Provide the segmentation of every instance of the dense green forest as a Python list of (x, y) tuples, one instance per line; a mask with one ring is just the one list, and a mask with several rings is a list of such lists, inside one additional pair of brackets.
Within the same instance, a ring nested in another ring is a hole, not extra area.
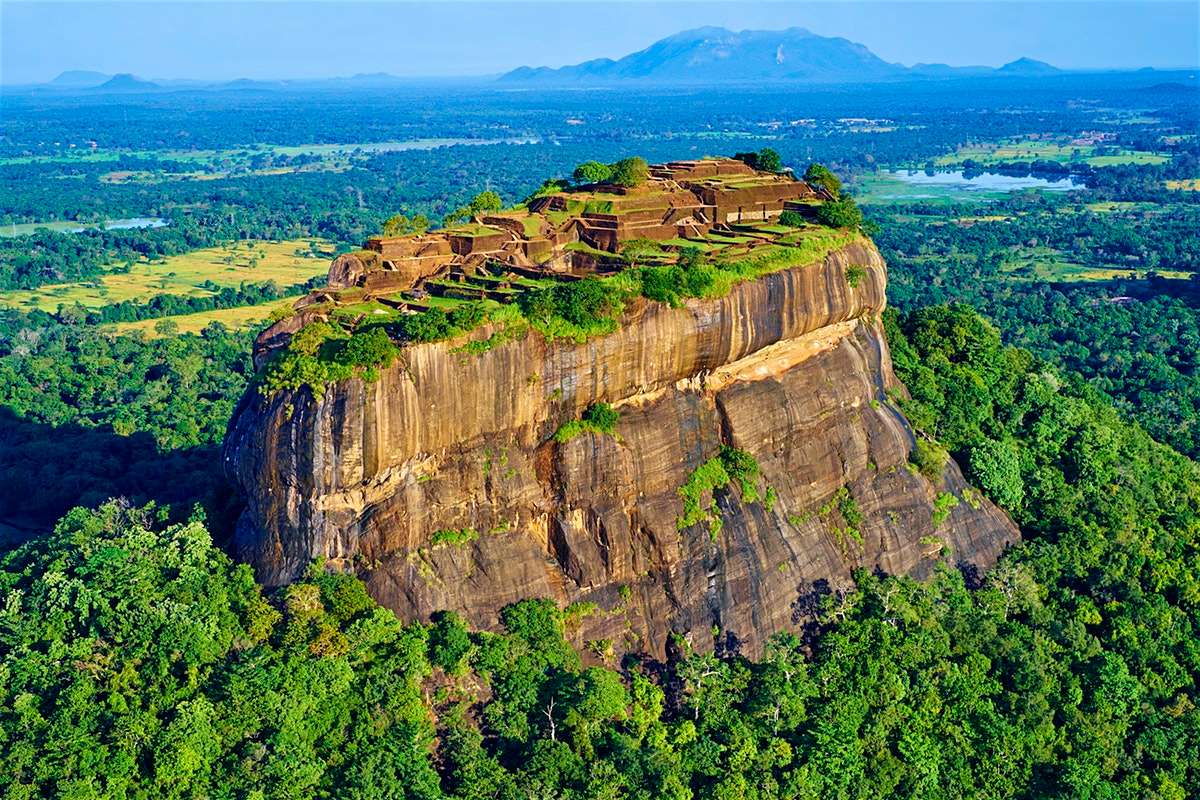
[(854, 592), (814, 597), (817, 622), (800, 637), (780, 634), (757, 663), (733, 653), (693, 654), (681, 643), (665, 665), (637, 659), (587, 666), (569, 642), (573, 621), (588, 611), (529, 599), (504, 609), (498, 633), (470, 632), (453, 613), (408, 626), (374, 605), (356, 579), (314, 568), (306, 579), (265, 597), (249, 574), (215, 548), (201, 518), (165, 525), (154, 508), (117, 503), (72, 512), (55, 528), (0, 560), (0, 753), (6, 766), (0, 780), (8, 797), (462, 797), (696, 798), (1003, 797), (1186, 798), (1200, 792), (1200, 715), (1197, 711), (1200, 483), (1196, 465), (1125, 422), (1094, 389), (1003, 343), (995, 327), (966, 307), (942, 307), (887, 318), (896, 369), (913, 394), (905, 406), (915, 423), (961, 458), (980, 487), (1019, 519), (1027, 538), (984, 577), (943, 568), (929, 583), (861, 574)]
[[(1056, 199), (1033, 193), (989, 205), (982, 219), (977, 206), (871, 206), (868, 213), (879, 228), (875, 238), (889, 265), (889, 302), (904, 310), (949, 301), (969, 302), (998, 323), (1011, 343), (1027, 348), (1071, 374), (1086, 375), (1093, 386), (1106, 393), (1123, 413), (1141, 423), (1154, 437), (1193, 457), (1200, 455), (1200, 431), (1195, 424), (1200, 407), (1200, 377), (1196, 363), (1200, 334), (1200, 284), (1193, 278), (1160, 276), (1155, 269), (1184, 273), (1200, 271), (1200, 205), (1192, 203), (1136, 204), (1114, 210), (1100, 210), (1071, 199)], [(1074, 275), (1090, 269), (1106, 270), (1107, 279), (1073, 280)]]
[[(901, 168), (1075, 178), (1075, 191), (894, 198), (887, 189), (857, 194), (890, 267), (886, 327), (896, 371), (911, 395), (895, 398), (920, 434), (914, 459), (936, 472), (951, 453), (974, 485), (1013, 516), (1026, 538), (986, 574), (957, 571), (953, 552), (929, 582), (860, 572), (850, 593), (813, 588), (803, 630), (777, 636), (758, 661), (733, 651), (693, 653), (679, 640), (665, 663), (582, 650), (575, 626), (591, 610), (530, 599), (505, 608), (493, 631), (471, 631), (453, 613), (406, 625), (373, 603), (358, 580), (314, 566), (301, 582), (267, 593), (221, 549), (239, 510), (222, 474), (219, 446), (234, 407), (252, 379), (251, 331), (211, 323), (202, 332), (159, 336), (115, 332), (108, 324), (250, 305), (307, 288), (253, 279), (232, 287), (46, 311), (0, 309), (0, 772), (0, 795), (15, 798), (753, 798), (1183, 798), (1200, 796), (1200, 475), (1191, 457), (1200, 456), (1200, 282), (1200, 192), (1185, 189), (1200, 173), (1195, 88), (1130, 75), (1030, 81), (943, 81), (905, 87), (817, 87), (801, 93), (758, 90), (486, 92), (454, 87), (373, 92), (172, 92), (148, 96), (5, 96), (0, 161), (0, 292), (79, 282), (209, 246), (246, 241), (320, 239), (355, 248), (395, 213), (440, 220), (486, 189), (513, 203), (588, 159), (607, 163), (637, 153), (651, 160), (774, 149), (795, 169), (817, 159), (834, 166), (853, 193)], [(161, 217), (164, 227), (67, 233), (37, 224)], [(687, 275), (646, 271), (650, 293), (678, 302)], [(1033, 160), (1004, 161), (1002, 144), (1041, 146)], [(441, 336), (435, 315), (413, 321), (412, 339)]]
[(126, 497), (138, 502), (154, 500), (186, 515), (194, 503), (203, 503), (216, 516), (229, 500), (223, 481), (218, 449), (232, 410), (253, 373), (250, 357), (252, 335), (213, 324), (203, 332), (148, 340), (139, 335), (112, 336), (85, 325), (66, 325), (49, 320), (31, 329), (10, 318), (10, 326), (0, 328), (0, 422), (0, 519), (20, 520), (29, 525), (47, 525), (76, 505), (94, 505), (110, 497)]

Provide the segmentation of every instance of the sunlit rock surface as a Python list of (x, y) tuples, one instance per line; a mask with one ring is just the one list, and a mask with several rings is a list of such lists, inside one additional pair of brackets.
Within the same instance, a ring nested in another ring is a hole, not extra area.
[[(953, 462), (934, 484), (907, 466), (914, 433), (887, 394), (903, 390), (894, 377), (878, 317), (885, 305), (886, 266), (873, 246), (862, 241), (834, 252), (821, 262), (775, 273), (737, 286), (718, 301), (689, 300), (681, 309), (639, 300), (629, 307), (618, 332), (583, 343), (544, 341), (536, 332), (477, 356), (455, 352), (455, 342), (415, 345), (374, 384), (353, 379), (330, 387), (318, 403), (306, 389), (268, 399), (247, 393), (236, 413), (225, 446), (226, 466), (248, 501), (236, 535), (238, 553), (267, 585), (294, 580), (315, 557), (361, 575), (375, 598), (405, 618), (424, 618), (437, 609), (457, 609), (479, 628), (494, 627), (500, 607), (527, 596), (596, 603), (575, 632), (580, 641), (610, 639), (616, 649), (663, 655), (673, 631), (687, 636), (697, 648), (734, 645), (754, 656), (771, 633), (803, 625), (820, 593), (848, 586), (855, 568), (926, 577), (940, 560), (965, 568), (986, 568), (1019, 533), (1006, 514), (970, 491), (941, 525), (933, 525), (933, 500), (946, 491), (963, 498), (965, 483)], [(761, 466), (760, 489), (773, 488), (774, 503), (745, 502), (736, 483), (715, 492), (721, 527), (714, 537), (707, 522), (677, 530), (682, 504), (678, 491), (695, 468), (717, 454), (722, 443), (750, 452)], [(586, 433), (560, 445), (552, 438), (557, 427), (600, 400), (620, 410), (615, 436)], [(836, 502), (844, 486), (863, 519), (852, 536)], [(435, 543), (435, 532), (452, 529), (478, 532), (467, 541)], [(845, 278), (850, 265), (867, 268), (856, 289)]]

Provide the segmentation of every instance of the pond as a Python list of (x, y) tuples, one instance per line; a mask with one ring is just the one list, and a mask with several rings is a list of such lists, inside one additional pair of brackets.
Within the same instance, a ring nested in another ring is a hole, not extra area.
[(106, 221), (103, 226), (105, 230), (115, 230), (165, 227), (168, 223), (166, 219), (142, 217), (143, 218), (131, 218)]
[(1029, 189), (1039, 189), (1047, 191), (1067, 191), (1084, 187), (1071, 178), (1054, 179), (1032, 176), (1013, 176), (986, 172), (969, 176), (961, 171), (928, 172), (917, 170), (891, 170), (886, 175), (913, 187), (944, 191), (983, 192), (1004, 193)]
[[(76, 233), (89, 229), (94, 229), (101, 226), (96, 223), (82, 223), (66, 221), (56, 221), (52, 222), (13, 224), (0, 226), (0, 236), (7, 237), (32, 234), (38, 229), (43, 228), (64, 233)], [(167, 220), (161, 218), (139, 217), (109, 220), (105, 221), (102, 226), (106, 230), (146, 229), (164, 227), (169, 224)]]

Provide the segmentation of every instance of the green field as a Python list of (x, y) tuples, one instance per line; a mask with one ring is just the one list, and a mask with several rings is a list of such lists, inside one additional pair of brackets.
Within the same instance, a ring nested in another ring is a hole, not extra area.
[(95, 163), (114, 162), (125, 156), (153, 160), (184, 162), (199, 165), (219, 165), (227, 167), (247, 162), (256, 155), (268, 154), (285, 156), (315, 155), (323, 159), (343, 161), (356, 154), (363, 156), (379, 153), (412, 150), (425, 150), (458, 145), (478, 145), (508, 143), (515, 144), (531, 143), (536, 140), (526, 138), (512, 139), (425, 138), (421, 139), (329, 144), (318, 143), (297, 145), (258, 144), (224, 149), (192, 150), (138, 150), (134, 149), (74, 147), (64, 148), (57, 153), (0, 157), (0, 166), (36, 163)]
[(934, 159), (934, 165), (941, 167), (957, 166), (969, 159), (984, 164), (990, 164), (1006, 162), (1043, 160), (1064, 163), (1075, 161), (1097, 167), (1130, 164), (1148, 165), (1167, 163), (1169, 156), (1143, 151), (1124, 150), (1116, 154), (1097, 155), (1099, 151), (1096, 145), (1071, 145), (1069, 138), (1054, 141), (1040, 140), (1011, 140), (1003, 142), (987, 142), (961, 146), (955, 153)]
[[(43, 228), (58, 232), (69, 232), (85, 226), (85, 224), (72, 221), (51, 221), (53, 222), (11, 224), (0, 226), (0, 237), (10, 237), (30, 235)], [(87, 227), (99, 227), (95, 224), (87, 224)]]
[[(43, 228), (59, 232), (74, 232), (82, 228), (100, 228), (101, 222), (56, 221), (43, 222), (12, 224), (0, 226), (0, 237), (11, 237), (34, 234), (38, 229)], [(124, 227), (126, 223), (139, 222), (133, 218), (123, 219), (106, 220), (104, 224), (113, 226), (117, 228)], [(139, 225), (135, 227), (148, 227), (148, 225)]]
[(156, 331), (156, 327), (160, 322), (169, 321), (176, 325), (175, 333), (198, 333), (212, 322), (219, 322), (231, 329), (239, 329), (263, 325), (276, 308), (288, 307), (295, 302), (295, 297), (251, 306), (247, 306), (124, 323), (118, 323), (102, 326), (105, 329), (123, 333), (141, 331), (149, 338), (158, 338), (162, 335)]
[(0, 292), (0, 305), (29, 309), (56, 310), (60, 304), (71, 305), (77, 302), (87, 308), (95, 308), (127, 300), (145, 301), (157, 294), (200, 296), (211, 294), (201, 286), (208, 280), (222, 287), (236, 287), (245, 282), (257, 283), (273, 280), (281, 287), (301, 283), (327, 271), (334, 246), (329, 242), (318, 242), (322, 255), (311, 254), (309, 238), (278, 242), (245, 241), (169, 257), (159, 262), (138, 262), (127, 272), (112, 272), (84, 282), (43, 286), (35, 290)]
[(1193, 179), (1171, 180), (1166, 181), (1166, 185), (1168, 189), (1184, 191), (1200, 191), (1200, 178)]
[[(1060, 251), (1046, 247), (1017, 249), (1001, 268), (1011, 279), (1023, 281), (1032, 280), (1059, 282), (1106, 281), (1118, 278), (1144, 278), (1147, 271), (1110, 267), (1090, 266), (1067, 260)], [(1188, 278), (1193, 273), (1177, 270), (1154, 270), (1160, 276), (1172, 278)]]

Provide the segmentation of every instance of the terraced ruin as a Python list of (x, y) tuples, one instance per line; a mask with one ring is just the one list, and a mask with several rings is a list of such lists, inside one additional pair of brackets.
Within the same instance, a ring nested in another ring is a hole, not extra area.
[[(908, 464), (918, 440), (901, 410), (880, 314), (886, 307), (886, 264), (870, 241), (818, 169), (810, 167), (811, 183), (721, 159), (638, 166), (634, 189), (611, 185), (547, 186), (516, 209), (472, 214), (468, 223), (432, 233), (370, 240), (365, 250), (335, 260), (327, 288), (301, 300), (295, 313), (263, 332), (255, 349), (260, 375), (234, 412), (223, 449), (227, 473), (246, 501), (234, 545), (265, 585), (286, 584), (314, 563), (360, 575), (374, 599), (408, 620), (451, 608), (479, 627), (493, 625), (501, 607), (537, 596), (604, 610), (580, 621), (579, 637), (664, 658), (675, 634), (708, 651), (729, 637), (756, 656), (770, 635), (805, 623), (818, 581), (848, 592), (857, 568), (925, 577), (946, 560), (984, 570), (1019, 533), (1007, 517), (970, 489), (948, 456), (924, 471)], [(628, 169), (588, 162), (575, 171), (630, 182)]]
[(809, 218), (821, 203), (835, 199), (822, 185), (811, 185), (786, 173), (758, 171), (737, 159), (711, 158), (650, 165), (647, 178), (636, 187), (607, 184), (587, 184), (541, 193), (512, 209), (478, 214), (465, 223), (432, 232), (368, 240), (361, 250), (338, 257), (330, 267), (328, 286), (297, 301), (294, 315), (275, 324), (261, 335), (255, 357), (260, 361), (308, 323), (331, 318), (352, 329), (365, 321), (383, 324), (398, 322), (405, 316), (438, 309), (449, 312), (466, 303), (483, 303), (486, 308), (518, 302), (524, 294), (592, 276), (612, 276), (632, 266), (661, 266), (676, 263), (683, 251), (701, 252), (707, 261), (731, 261), (777, 254), (778, 249), (803, 246), (822, 231), (813, 226), (780, 225), (778, 220), (785, 210)]

